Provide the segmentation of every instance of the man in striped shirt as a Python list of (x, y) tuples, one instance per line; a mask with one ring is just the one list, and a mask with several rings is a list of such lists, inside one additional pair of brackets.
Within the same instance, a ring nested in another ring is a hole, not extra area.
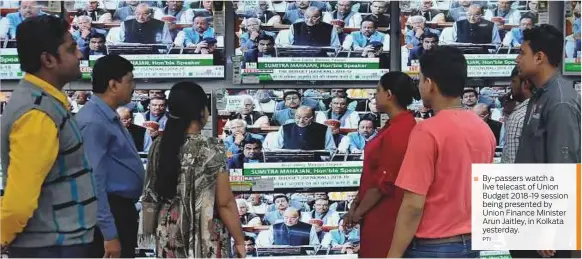
[(501, 163), (514, 163), (517, 150), (519, 146), (520, 137), (529, 100), (532, 95), (532, 91), (534, 88), (533, 84), (529, 80), (519, 76), (517, 68), (514, 68), (511, 75), (511, 93), (513, 98), (517, 103), (517, 105), (504, 122), (504, 130), (505, 130), (503, 150), (501, 161)]

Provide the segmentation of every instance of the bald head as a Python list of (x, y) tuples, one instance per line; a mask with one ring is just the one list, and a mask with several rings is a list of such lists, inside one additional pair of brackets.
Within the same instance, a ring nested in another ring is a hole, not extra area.
[(477, 4), (472, 4), (467, 11), (467, 20), (471, 23), (477, 23), (480, 21), (482, 14), (482, 6)]
[(313, 6), (308, 8), (307, 8), (304, 14), (305, 22), (308, 26), (311, 26), (319, 23), (321, 19), (321, 14), (318, 8)]
[(135, 18), (138, 23), (144, 23), (150, 20), (151, 13), (151, 9), (149, 5), (146, 3), (141, 3), (137, 5), (134, 12)]
[(127, 128), (131, 124), (132, 120), (132, 114), (130, 109), (126, 107), (122, 106), (116, 109), (116, 111), (123, 126)]
[(300, 106), (297, 110), (295, 114), (295, 121), (298, 127), (304, 127), (308, 126), (312, 123), (313, 115), (313, 111), (311, 107), (307, 106)]
[(479, 103), (473, 107), (473, 111), (480, 117), (484, 120), (488, 119), (490, 115), (490, 109), (488, 105), (487, 104)]

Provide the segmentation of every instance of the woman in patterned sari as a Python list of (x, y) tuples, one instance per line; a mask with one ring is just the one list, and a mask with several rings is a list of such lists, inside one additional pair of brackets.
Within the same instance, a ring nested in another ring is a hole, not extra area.
[(172, 258), (199, 258), (232, 257), (231, 235), (235, 242), (234, 251), (238, 257), (245, 257), (244, 237), (238, 215), (238, 209), (229, 182), (229, 178), (226, 168), (226, 157), (224, 145), (219, 139), (203, 136), (201, 132), (208, 119), (209, 113), (207, 108), (206, 94), (200, 86), (191, 82), (181, 82), (172, 87), (168, 100), (168, 121), (163, 135), (154, 142), (149, 154), (146, 184), (142, 201), (144, 208), (142, 223), (144, 235), (151, 234), (155, 235), (157, 257)]

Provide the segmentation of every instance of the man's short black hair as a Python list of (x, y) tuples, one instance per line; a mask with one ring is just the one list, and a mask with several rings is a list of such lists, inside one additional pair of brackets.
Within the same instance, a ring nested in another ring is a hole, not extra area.
[(249, 236), (245, 236), (244, 239), (244, 241), (251, 241), (253, 245), (255, 244), (255, 240), (254, 238)]
[(243, 147), (243, 148), (248, 144), (253, 144), (257, 145), (258, 148), (262, 149), (262, 142), (258, 139), (252, 138), (247, 139), (249, 140), (245, 140), (241, 143), (241, 147)]
[(358, 127), (360, 126), (361, 122), (365, 121), (369, 121), (373, 123), (374, 123), (374, 118), (371, 117), (373, 116), (368, 116), (368, 114), (365, 115), (360, 119), (358, 123)]
[(105, 93), (109, 86), (109, 81), (114, 80), (120, 82), (124, 76), (133, 71), (134, 68), (130, 61), (118, 55), (106, 55), (96, 60), (92, 70), (92, 91), (95, 93)]
[(271, 35), (264, 34), (260, 34), (257, 39), (257, 42), (264, 40), (266, 40), (270, 41), (271, 44), (274, 44), (275, 40), (274, 39)]
[(471, 88), (465, 88), (463, 91), (462, 97), (463, 96), (464, 96), (465, 93), (474, 93), (477, 98), (479, 96), (479, 92), (474, 88), (470, 87)]
[(437, 86), (443, 96), (450, 97), (461, 97), (467, 80), (467, 63), (462, 51), (457, 48), (450, 46), (438, 46), (432, 48), (422, 55), (420, 59), (420, 68), (422, 75), (426, 78), (430, 78)]
[(439, 36), (437, 34), (430, 32), (426, 33), (424, 33), (421, 37), (421, 42), (426, 38), (433, 38), (437, 40), (437, 41), (439, 40)]
[(104, 34), (94, 32), (92, 33), (88, 36), (89, 41), (91, 39), (98, 38), (102, 40), (104, 43), (106, 40), (106, 38)]
[(299, 98), (300, 99), (302, 98), (301, 94), (297, 91), (293, 90), (289, 91), (286, 91), (283, 95), (283, 100), (285, 100), (287, 96), (292, 95), (297, 95)]
[(275, 197), (274, 195), (273, 202), (274, 204), (276, 200), (282, 198), (283, 198), (288, 202), (289, 202), (289, 198), (287, 196), (283, 195), (276, 195)]
[(558, 29), (551, 25), (543, 24), (524, 31), (523, 42), (528, 41), (533, 53), (542, 52), (547, 56), (550, 64), (555, 67), (558, 67), (562, 59), (564, 44), (564, 38), (562, 33)]
[(41, 15), (28, 18), (18, 25), (16, 32), (16, 39), (17, 49), (21, 70), (27, 73), (37, 73), (41, 68), (41, 54), (45, 52), (59, 58), (58, 49), (64, 42), (69, 29), (69, 23), (64, 19), (50, 15)]

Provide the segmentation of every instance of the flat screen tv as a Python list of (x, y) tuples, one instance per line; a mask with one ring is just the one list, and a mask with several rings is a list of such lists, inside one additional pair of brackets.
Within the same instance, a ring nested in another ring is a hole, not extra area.
[[(245, 84), (284, 81), (375, 81), (389, 69), (389, 33), (388, 4), (383, 2), (367, 3), (362, 2), (314, 1), (284, 1), (280, 2), (262, 1), (235, 1), (235, 33), (237, 40), (234, 61), (235, 74), (240, 75), (240, 83)], [(379, 21), (375, 15), (379, 15)]]
[(454, 46), (462, 50), (467, 61), (468, 69), (468, 77), (473, 78), (490, 78), (509, 77), (515, 65), (515, 61), (521, 44), (523, 40), (523, 30), (538, 23), (538, 5), (536, 1), (503, 1), (501, 4), (497, 1), (428, 1), (415, 0), (411, 1), (401, 2), (401, 64), (402, 70), (413, 74), (419, 72), (419, 60), (425, 51), (436, 45), (445, 45)]
[[(212, 1), (199, 1), (187, 3), (179, 1), (124, 1), (114, 4), (108, 3), (102, 6), (100, 1), (65, 1), (67, 17), (71, 25), (70, 31), (83, 57), (80, 66), (84, 80), (89, 80), (92, 66), (103, 54), (118, 54), (130, 60), (135, 67), (134, 74), (135, 78), (149, 80), (179, 78), (224, 78), (224, 66), (223, 35), (214, 29), (216, 24), (223, 24), (224, 17), (214, 15), (215, 9)], [(13, 35), (0, 35), (5, 40), (0, 51), (2, 71), (0, 79), (18, 79), (22, 77)]]

